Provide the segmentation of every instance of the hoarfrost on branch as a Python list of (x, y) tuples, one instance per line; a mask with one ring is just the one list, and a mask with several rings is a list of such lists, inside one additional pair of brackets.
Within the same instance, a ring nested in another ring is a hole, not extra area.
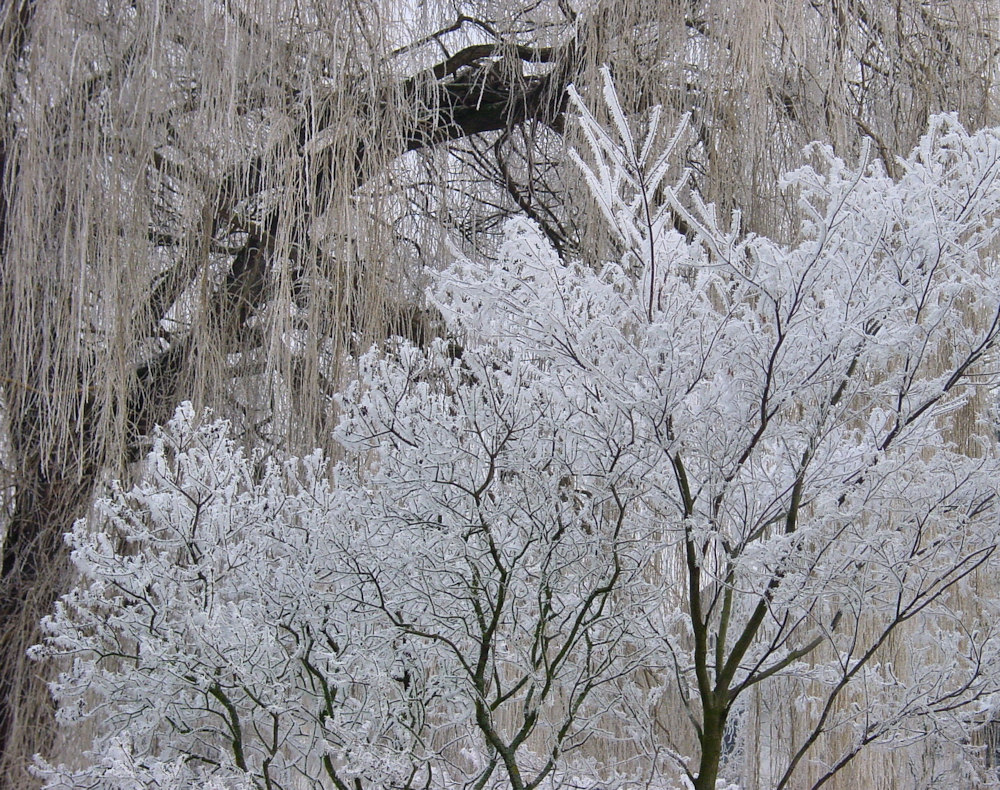
[(48, 640), (35, 653), (73, 659), (54, 687), (64, 720), (92, 719), (97, 737), (83, 769), (38, 764), (50, 787), (186, 786), (195, 781), (231, 786), (286, 786), (297, 777), (333, 787), (536, 787), (564, 783), (738, 784), (751, 761), (738, 726), (744, 711), (768, 694), (798, 700), (798, 727), (754, 770), (769, 787), (820, 786), (864, 749), (936, 741), (947, 745), (956, 777), (975, 770), (969, 733), (989, 721), (999, 683), (998, 600), (977, 594), (977, 578), (996, 575), (998, 466), (993, 411), (1000, 316), (998, 130), (969, 133), (951, 116), (939, 116), (893, 180), (868, 156), (853, 168), (820, 144), (807, 151), (812, 164), (784, 177), (799, 197), (798, 243), (789, 246), (743, 232), (674, 182), (654, 112), (639, 135), (622, 113), (608, 80), (609, 129), (579, 105), (588, 151), (575, 156), (622, 252), (602, 265), (563, 261), (529, 220), (511, 220), (501, 254), (492, 263), (459, 259), (439, 276), (429, 295), (447, 321), (448, 337), (419, 348), (401, 339), (358, 358), (358, 380), (340, 396), (342, 460), (249, 457), (228, 438), (225, 425), (182, 410), (158, 435), (144, 479), (130, 491), (116, 489), (69, 535), (81, 581), (46, 622)]

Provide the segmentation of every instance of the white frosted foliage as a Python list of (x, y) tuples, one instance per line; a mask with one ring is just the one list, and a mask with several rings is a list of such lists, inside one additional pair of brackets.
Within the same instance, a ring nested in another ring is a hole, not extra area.
[[(512, 221), (496, 262), (459, 260), (437, 277), (431, 293), (452, 338), (418, 348), (401, 339), (358, 358), (358, 380), (339, 397), (341, 460), (248, 458), (227, 436), (226, 425), (183, 409), (157, 436), (144, 478), (130, 491), (114, 490), (69, 537), (82, 581), (46, 622), (48, 640), (36, 653), (63, 657), (67, 668), (54, 687), (64, 720), (92, 719), (97, 735), (87, 768), (38, 767), (53, 787), (86, 787), (167, 786), (213, 781), (223, 786), (437, 787), (660, 784), (760, 781), (774, 787), (810, 787), (824, 782), (864, 750), (931, 742), (948, 745), (956, 778), (976, 771), (970, 734), (989, 720), (1000, 684), (999, 601), (980, 593), (976, 579), (997, 574), (999, 463), (988, 402), (995, 397), (1000, 310), (998, 246), (1000, 139), (996, 130), (968, 133), (952, 116), (937, 117), (895, 181), (867, 156), (854, 168), (818, 144), (808, 151), (811, 164), (784, 177), (801, 210), (794, 247), (740, 232), (738, 215), (721, 227), (714, 208), (666, 181), (655, 114), (641, 135), (632, 131), (608, 81), (611, 126), (603, 129), (588, 111), (580, 119), (592, 151), (576, 158), (625, 253), (599, 267), (561, 261), (542, 232), (526, 220)], [(796, 732), (754, 755), (736, 726), (756, 692), (795, 699)]]

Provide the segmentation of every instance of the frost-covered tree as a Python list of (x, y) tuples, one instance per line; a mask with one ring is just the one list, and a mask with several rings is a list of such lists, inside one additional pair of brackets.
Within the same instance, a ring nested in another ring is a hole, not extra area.
[(350, 496), (327, 477), (326, 463), (319, 453), (281, 465), (245, 455), (232, 441), (225, 422), (196, 427), (189, 403), (156, 438), (143, 484), (99, 503), (105, 532), (95, 535), (80, 522), (74, 538), (74, 558), (88, 583), (60, 601), (52, 648), (83, 658), (60, 681), (56, 695), (80, 704), (62, 706), (62, 719), (94, 718), (102, 734), (91, 757), (98, 765), (76, 777), (78, 782), (115, 786), (115, 781), (153, 786), (169, 777), (169, 787), (191, 787), (210, 781), (253, 787), (255, 778), (270, 786), (286, 786), (297, 778), (321, 777), (341, 789), (375, 778), (385, 786), (423, 785), (431, 727), (426, 718), (431, 700), (455, 696), (446, 674), (428, 672), (434, 654), (415, 650), (365, 605), (355, 564), (371, 555), (351, 553), (358, 541), (342, 519), (351, 507)]
[[(631, 457), (643, 459), (646, 491), (630, 522), (640, 535), (658, 531), (664, 548), (657, 574), (664, 586), (662, 620), (650, 622), (650, 637), (663, 647), (665, 742), (674, 745), (676, 761), (696, 788), (714, 788), (727, 750), (734, 781), (757, 761), (751, 786), (821, 786), (868, 747), (911, 742), (946, 744), (956, 762), (997, 689), (996, 597), (990, 590), (998, 531), (996, 428), (985, 405), (996, 386), (995, 347), (1000, 331), (996, 252), (1000, 142), (995, 129), (969, 135), (953, 117), (937, 117), (895, 181), (866, 157), (853, 169), (820, 145), (810, 150), (816, 165), (790, 173), (782, 183), (798, 197), (800, 243), (790, 247), (741, 231), (738, 212), (722, 227), (712, 205), (687, 211), (656, 155), (656, 113), (644, 139), (634, 135), (608, 82), (608, 130), (584, 110), (583, 127), (593, 151), (582, 165), (599, 207), (628, 253), (599, 272), (562, 266), (532, 227), (516, 226), (498, 266), (465, 266), (443, 290), (442, 311), (465, 332), (542, 361), (562, 387), (568, 380), (619, 411)], [(753, 692), (797, 703), (796, 729), (740, 754), (739, 712)], [(668, 226), (671, 210), (682, 216), (695, 235), (692, 243)], [(691, 739), (686, 742), (675, 708), (686, 710)]]
[(674, 137), (662, 146), (657, 111), (638, 134), (607, 78), (607, 127), (577, 101), (586, 149), (575, 157), (623, 256), (598, 268), (565, 260), (546, 233), (531, 221), (512, 221), (494, 261), (461, 259), (437, 278), (429, 294), (452, 338), (417, 347), (402, 338), (357, 360), (357, 382), (338, 395), (340, 461), (329, 470), (319, 454), (283, 463), (243, 454), (217, 422), (198, 427), (189, 408), (157, 436), (145, 478), (131, 490), (117, 489), (70, 537), (83, 582), (60, 601), (38, 653), (69, 661), (54, 688), (65, 719), (91, 720), (96, 739), (82, 766), (39, 768), (53, 787), (205, 781), (284, 786), (294, 778), (335, 787), (618, 785), (631, 781), (714, 790), (720, 780), (750, 787), (818, 787), (849, 774), (860, 755), (902, 754), (910, 773), (891, 776), (895, 786), (988, 781), (976, 759), (976, 731), (990, 723), (1000, 688), (997, 594), (1000, 464), (993, 411), (1000, 318), (999, 131), (967, 132), (954, 117), (940, 115), (892, 178), (866, 149), (855, 168), (821, 144), (808, 151), (813, 162), (781, 180), (798, 209), (794, 245), (741, 231), (739, 213), (723, 224), (715, 209), (666, 179)]
[[(634, 625), (648, 621), (657, 605), (646, 574), (658, 545), (628, 525), (639, 492), (635, 461), (606, 437), (603, 420), (576, 391), (563, 392), (521, 355), (466, 350), (460, 363), (440, 340), (426, 353), (404, 345), (389, 361), (372, 354), (363, 361), (360, 386), (346, 394), (340, 436), (354, 456), (330, 474), (320, 454), (280, 465), (247, 457), (230, 441), (224, 422), (196, 427), (189, 405), (158, 435), (143, 483), (100, 501), (98, 525), (79, 521), (70, 543), (84, 583), (62, 599), (45, 629), (52, 635), (39, 655), (61, 655), (73, 661), (54, 686), (64, 722), (90, 721), (99, 733), (82, 769), (40, 767), (50, 787), (198, 786), (210, 780), (251, 787), (326, 786), (339, 788), (536, 787), (574, 771), (594, 772), (583, 745), (614, 737), (603, 731), (621, 704), (625, 681), (649, 659), (651, 648)], [(609, 779), (635, 765), (604, 768)]]
[(43, 686), (23, 656), (67, 577), (61, 535), (87, 508), (98, 481), (123, 474), (148, 450), (148, 433), (186, 398), (228, 417), (246, 444), (305, 452), (330, 436), (327, 400), (340, 385), (342, 352), (399, 331), (418, 339), (432, 331), (421, 298), (425, 267), (441, 265), (441, 223), (479, 255), (492, 255), (504, 221), (514, 215), (530, 217), (565, 258), (596, 260), (611, 254), (600, 216), (574, 199), (585, 194), (565, 156), (566, 87), (572, 80), (588, 98), (599, 94), (598, 64), (612, 64), (629, 114), (663, 103), (671, 120), (692, 113), (684, 150), (699, 194), (726, 209), (738, 204), (754, 232), (789, 233), (794, 213), (775, 180), (809, 140), (832, 141), (845, 156), (867, 135), (888, 169), (912, 146), (931, 112), (957, 111), (971, 129), (991, 120), (995, 105), (996, 6), (993, 0), (922, 0), (625, 2), (617, 0), (432, 0), (415, 4), (368, 0), (9, 0), (0, 5), (0, 381), (2, 392), (3, 549), (0, 561), (0, 785), (28, 782), (22, 770), (49, 735)]

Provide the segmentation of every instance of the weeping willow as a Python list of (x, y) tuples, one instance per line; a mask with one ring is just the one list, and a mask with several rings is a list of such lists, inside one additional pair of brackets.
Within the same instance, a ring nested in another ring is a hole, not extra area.
[(86, 508), (96, 485), (106, 477), (127, 475), (150, 430), (186, 398), (232, 420), (249, 446), (293, 450), (325, 445), (334, 416), (329, 398), (350, 374), (347, 355), (395, 332), (420, 340), (435, 327), (420, 298), (426, 271), (445, 262), (448, 242), (488, 256), (506, 216), (530, 215), (564, 254), (599, 257), (609, 251), (605, 232), (564, 153), (577, 134), (565, 115), (567, 85), (596, 100), (601, 66), (609, 63), (627, 109), (639, 115), (655, 104), (693, 119), (681, 166), (691, 168), (693, 188), (725, 212), (740, 207), (747, 229), (787, 235), (790, 198), (776, 191), (777, 175), (796, 163), (805, 142), (824, 139), (849, 158), (868, 136), (888, 169), (915, 142), (931, 112), (954, 111), (973, 128), (995, 119), (996, 20), (990, 0), (816, 0), (663, 0), (659, 2), (436, 0), (413, 5), (366, 0), (9, 0), (0, 11), (0, 391), (2, 395), (5, 536), (0, 584), (0, 777), (0, 785), (25, 786), (25, 766), (53, 734), (43, 677), (23, 658), (40, 620), (68, 580), (61, 535)]

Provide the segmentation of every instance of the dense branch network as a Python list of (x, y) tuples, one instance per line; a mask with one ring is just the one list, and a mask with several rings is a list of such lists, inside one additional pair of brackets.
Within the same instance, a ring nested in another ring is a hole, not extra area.
[[(398, 246), (434, 249), (427, 226), (443, 219), (473, 247), (515, 213), (531, 217), (566, 263), (583, 250), (593, 263), (625, 252), (565, 173), (564, 114), (569, 83), (596, 90), (596, 66), (607, 61), (627, 89), (625, 114), (645, 113), (661, 102), (675, 118), (690, 112), (693, 139), (678, 158), (691, 171), (695, 198), (716, 201), (722, 214), (740, 204), (748, 227), (762, 232), (784, 227), (794, 210), (773, 179), (810, 139), (829, 139), (850, 151), (859, 129), (872, 138), (889, 170), (923, 130), (927, 113), (950, 101), (977, 126), (987, 117), (995, 37), (980, 0), (953, 0), (935, 9), (918, 3), (890, 15), (881, 3), (790, 4), (772, 19), (706, 0), (683, 3), (531, 3), (434, 18), (408, 42), (380, 39), (388, 28), (368, 3), (304, 3), (301, 20), (273, 18), (274, 4), (184, 4), (68, 3), (13, 0), (0, 8), (0, 179), (3, 335), (0, 346), (7, 461), (11, 474), (0, 586), (0, 661), (16, 668), (0, 680), (0, 734), (9, 775), (39, 748), (20, 711), (30, 684), (23, 654), (62, 583), (62, 534), (85, 509), (99, 477), (144, 455), (152, 427), (166, 421), (185, 397), (217, 404), (248, 390), (255, 403), (242, 402), (249, 435), (268, 420), (302, 429), (289, 444), (329, 434), (328, 402), (340, 383), (319, 361), (393, 333), (430, 337), (423, 305), (405, 302), (423, 288), (382, 287), (399, 273), (382, 264)], [(698, 232), (685, 205), (668, 206), (665, 223), (690, 238)], [(418, 171), (416, 151), (431, 174), (408, 192), (397, 184)], [(450, 189), (477, 204), (454, 210), (435, 195)], [(283, 443), (282, 426), (258, 432), (269, 448)], [(664, 194), (649, 194), (648, 215), (664, 207)], [(13, 731), (29, 745), (9, 747)], [(467, 175), (449, 182), (457, 165)]]

